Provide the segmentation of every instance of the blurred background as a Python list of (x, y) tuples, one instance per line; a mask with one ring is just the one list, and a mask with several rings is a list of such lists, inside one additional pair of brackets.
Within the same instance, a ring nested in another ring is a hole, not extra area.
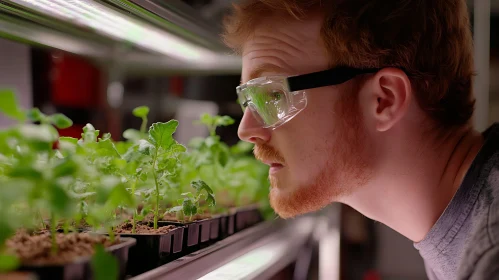
[[(224, 0), (5, 0), (0, 0), (0, 89), (13, 89), (24, 108), (37, 107), (47, 113), (62, 112), (74, 121), (74, 127), (60, 131), (61, 135), (78, 137), (83, 126), (90, 122), (102, 131), (108, 131), (118, 140), (125, 128), (139, 128), (140, 120), (132, 116), (132, 109), (143, 104), (151, 107), (150, 122), (178, 119), (180, 124), (175, 136), (180, 143), (186, 143), (195, 136), (206, 136), (208, 131), (191, 123), (203, 113), (229, 115), (238, 122), (243, 115), (236, 101), (235, 88), (240, 82), (241, 59), (231, 55), (220, 40), (221, 24), (224, 15), (235, 1)], [(341, 257), (342, 279), (366, 279), (377, 274), (383, 279), (426, 279), (422, 260), (410, 241), (381, 224), (369, 220), (350, 208), (341, 206)], [(477, 75), (475, 89), (478, 109), (473, 123), (481, 131), (499, 119), (499, 0), (469, 0), (469, 4), (474, 34)], [(237, 142), (237, 124), (219, 130), (222, 140), (231, 145)], [(12, 125), (11, 121), (0, 115), (0, 128)]]

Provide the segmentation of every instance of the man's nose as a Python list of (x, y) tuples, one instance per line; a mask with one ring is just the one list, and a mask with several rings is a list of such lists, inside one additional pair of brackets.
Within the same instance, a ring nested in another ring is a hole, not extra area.
[(271, 137), (271, 132), (268, 128), (263, 128), (261, 124), (254, 116), (250, 109), (246, 109), (244, 113), (240, 124), (238, 130), (238, 135), (241, 140), (255, 144), (260, 144), (269, 142)]

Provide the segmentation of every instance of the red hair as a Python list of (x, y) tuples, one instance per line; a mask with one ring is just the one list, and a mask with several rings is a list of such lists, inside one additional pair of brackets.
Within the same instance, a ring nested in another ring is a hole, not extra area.
[(321, 11), (325, 16), (321, 31), (321, 37), (330, 59), (330, 66), (371, 67), (381, 68), (386, 67), (398, 67), (405, 70), (411, 82), (419, 105), (438, 125), (446, 128), (466, 126), (472, 117), (475, 102), (472, 91), (472, 79), (474, 75), (473, 48), (469, 17), (465, 0), (384, 0), (380, 1), (356, 0), (246, 0), (235, 6), (225, 21), (225, 32), (223, 37), (227, 45), (240, 53), (243, 44), (262, 18), (268, 16), (288, 16), (305, 21), (310, 11)]

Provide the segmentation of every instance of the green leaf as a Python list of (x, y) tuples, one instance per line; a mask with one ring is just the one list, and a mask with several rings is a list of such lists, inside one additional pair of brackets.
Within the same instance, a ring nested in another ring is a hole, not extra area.
[(12, 227), (8, 221), (4, 220), (0, 220), (0, 244), (4, 244), (5, 241), (12, 236), (15, 232), (15, 231)]
[(235, 120), (228, 116), (218, 116), (216, 117), (215, 118), (215, 125), (218, 126), (228, 126), (234, 124)]
[(185, 192), (181, 194), (181, 196), (185, 196), (189, 198), (194, 198), (194, 195), (190, 192)]
[(111, 176), (107, 176), (101, 179), (101, 183), (98, 187), (96, 191), (97, 191), (96, 198), (96, 202), (100, 204), (103, 204), (107, 202), (111, 194), (115, 188), (115, 187), (121, 183), (119, 178)]
[(148, 177), (146, 172), (142, 172), (139, 176), (139, 179), (144, 182), (146, 182)]
[(99, 155), (104, 156), (104, 155), (109, 156), (114, 156), (119, 157), (120, 155), (117, 150), (114, 144), (111, 140), (112, 139), (100, 139), (98, 143), (97, 141), (97, 151)]
[(9, 90), (0, 90), (0, 112), (2, 112), (7, 116), (16, 120), (21, 121), (25, 121), (26, 117), (19, 107), (17, 101), (17, 99), (13, 91)]
[(146, 215), (137, 214), (136, 216), (135, 214), (135, 219), (136, 221), (140, 221), (144, 220), (145, 216)]
[(254, 146), (254, 144), (247, 142), (243, 141), (239, 141), (238, 143), (230, 148), (231, 153), (234, 154), (243, 154), (251, 152)]
[(33, 167), (27, 164), (21, 162), (20, 164), (13, 167), (7, 175), (13, 178), (21, 178), (33, 180), (41, 180), (43, 176), (41, 172)]
[(115, 147), (119, 154), (123, 154), (122, 155), (126, 153), (130, 147), (134, 146), (133, 145), (132, 143), (124, 141), (119, 141), (114, 143), (115, 145)]
[(141, 155), (138, 151), (139, 145), (136, 145), (129, 147), (125, 154), (121, 157), (128, 162), (130, 162), (136, 159)]
[(219, 136), (210, 136), (205, 139), (205, 145), (210, 148), (214, 147), (215, 146), (219, 143), (220, 139), (219, 141)]
[(184, 199), (182, 206), (182, 208), (184, 215), (189, 216), (195, 215), (197, 212), (197, 206), (193, 203), (191, 199)]
[(70, 196), (71, 197), (75, 199), (81, 199), (79, 200), (83, 199), (97, 195), (96, 194), (96, 192), (86, 192), (84, 193), (71, 193)]
[(171, 147), (166, 151), (165, 156), (170, 157), (176, 157), (180, 154), (186, 152), (186, 147), (181, 144), (177, 144), (179, 143), (169, 146)]
[(92, 258), (91, 263), (92, 268), (94, 277), (95, 280), (107, 280), (118, 279), (118, 269), (119, 271), (118, 261), (109, 253), (105, 251), (103, 245), (99, 244), (95, 247), (95, 252)]
[(72, 175), (78, 171), (78, 167), (77, 163), (70, 158), (65, 158), (54, 167), (53, 172), (53, 176), (56, 178)]
[(204, 138), (200, 137), (194, 137), (189, 141), (188, 146), (193, 149), (200, 149), (204, 143)]
[(109, 140), (112, 141), (112, 137), (111, 133), (104, 133), (100, 140), (101, 141)]
[(48, 202), (50, 203), (50, 207), (52, 211), (61, 215), (69, 214), (71, 206), (71, 200), (69, 196), (64, 189), (60, 186), (56, 184), (51, 184), (48, 190)]
[(116, 158), (112, 160), (112, 164), (116, 166), (118, 169), (122, 169), (126, 168), (127, 164), (126, 160), (120, 158)]
[(149, 132), (149, 140), (154, 146), (159, 147), (166, 149), (170, 148), (175, 142), (172, 135), (176, 130), (178, 126), (178, 120), (171, 120), (166, 123), (155, 123), (150, 127)]
[(222, 149), (219, 151), (218, 158), (220, 165), (224, 167), (228, 162), (229, 158), (229, 154), (227, 150), (223, 149)]
[(115, 208), (121, 205), (122, 206), (129, 206), (129, 207), (134, 205), (133, 197), (126, 189), (122, 184), (118, 184), (120, 185), (115, 186), (111, 193), (110, 194), (107, 202), (109, 206)]
[(176, 206), (171, 208), (166, 212), (169, 213), (175, 213), (183, 210), (183, 206)]
[(0, 273), (16, 270), (20, 265), (20, 260), (16, 257), (18, 256), (8, 254), (6, 253), (0, 253)]
[(163, 160), (158, 163), (157, 170), (159, 172), (168, 171), (172, 172), (174, 171), (177, 164), (177, 160), (172, 158), (168, 158), (164, 160)]
[(95, 129), (95, 128), (92, 124), (88, 123), (83, 129), (82, 138), (84, 141), (85, 142), (96, 142), (100, 131)]
[(213, 194), (213, 190), (202, 180), (191, 181), (191, 185), (198, 193), (204, 190), (208, 193), (211, 194)]
[(66, 142), (74, 144), (77, 144), (78, 140), (77, 138), (69, 137), (65, 137), (63, 136), (59, 138), (59, 142)]
[(29, 110), (28, 110), (26, 114), (26, 115), (28, 118), (30, 120), (34, 122), (40, 122), (46, 116), (37, 108), (33, 108)]
[(58, 139), (59, 135), (57, 131), (53, 126), (49, 125), (39, 125), (29, 124), (25, 124), (21, 126), (20, 125), (19, 130), (21, 136), (28, 140), (44, 142), (45, 143), (53, 143)]
[(132, 111), (132, 112), (134, 116), (141, 118), (147, 117), (147, 114), (148, 116), (150, 110), (149, 107), (145, 106), (141, 106), (136, 108)]
[(72, 126), (73, 124), (72, 120), (63, 114), (57, 113), (58, 114), (51, 115), (49, 118), (50, 122), (56, 126), (57, 128), (62, 129), (68, 128)]
[(206, 125), (208, 126), (212, 125), (214, 121), (212, 116), (206, 113), (204, 114), (202, 114), (200, 118), (201, 123)]
[(206, 201), (209, 207), (210, 205), (211, 207), (216, 205), (216, 201), (214, 195), (210, 193), (208, 193), (207, 196)]
[(123, 133), (123, 137), (128, 140), (133, 141), (137, 141), (143, 138), (143, 136), (141, 132), (135, 129), (130, 129), (132, 128), (125, 130)]
[(139, 152), (142, 154), (147, 155), (151, 155), (154, 153), (155, 147), (155, 146), (148, 141), (141, 139), (143, 140), (139, 140), (138, 151)]

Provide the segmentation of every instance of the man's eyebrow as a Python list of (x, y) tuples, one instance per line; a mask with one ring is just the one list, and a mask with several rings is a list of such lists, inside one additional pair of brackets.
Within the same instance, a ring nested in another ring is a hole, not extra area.
[[(283, 73), (284, 71), (282, 68), (276, 65), (268, 63), (266, 63), (261, 65), (260, 65), (252, 70), (249, 75), (248, 77), (248, 81), (259, 77), (264, 73), (270, 72), (277, 73)], [(241, 85), (243, 82), (244, 81), (241, 81)]]

